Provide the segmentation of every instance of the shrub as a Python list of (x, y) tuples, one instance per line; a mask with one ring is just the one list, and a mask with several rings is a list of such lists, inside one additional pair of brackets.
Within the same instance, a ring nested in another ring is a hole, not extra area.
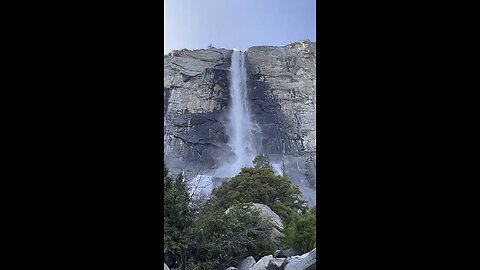
[(306, 212), (298, 214), (294, 216), (291, 223), (287, 225), (284, 231), (285, 235), (283, 243), (286, 248), (292, 248), (298, 252), (305, 253), (311, 251), (316, 245), (316, 220), (315, 207)]
[(262, 256), (273, 253), (274, 243), (270, 238), (272, 228), (271, 224), (262, 220), (256, 210), (237, 204), (235, 204), (228, 213), (219, 210), (210, 215), (204, 217), (199, 220), (196, 226), (194, 238), (190, 246), (190, 257), (192, 261), (189, 265), (188, 269), (224, 269), (232, 265), (236, 266), (246, 257), (252, 255)]
[(185, 264), (185, 249), (189, 241), (189, 229), (190, 231), (193, 217), (191, 209), (188, 207), (189, 199), (187, 188), (182, 176), (180, 175), (174, 179), (169, 175), (168, 168), (164, 165), (164, 256), (166, 256), (165, 262), (171, 267)]

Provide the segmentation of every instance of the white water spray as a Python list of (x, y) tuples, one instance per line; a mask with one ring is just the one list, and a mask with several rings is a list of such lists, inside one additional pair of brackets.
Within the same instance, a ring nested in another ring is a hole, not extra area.
[(230, 73), (231, 73), (230, 90), (231, 103), (228, 111), (226, 127), (226, 131), (229, 138), (228, 144), (233, 152), (233, 158), (221, 157), (221, 162), (219, 168), (208, 175), (199, 174), (190, 183), (191, 192), (195, 192), (198, 194), (210, 194), (213, 187), (213, 178), (218, 177), (223, 178), (228, 177), (232, 177), (238, 174), (243, 167), (253, 167), (253, 160), (257, 153), (254, 142), (254, 126), (247, 101), (247, 79), (244, 53), (234, 48), (232, 55)]
[(234, 48), (232, 55), (231, 62), (231, 80), (230, 87), (231, 105), (228, 112), (228, 123), (226, 127), (229, 143), (234, 155), (234, 159), (222, 164), (218, 171), (218, 175), (229, 177), (236, 175), (242, 167), (253, 166), (253, 160), (257, 154), (254, 146), (253, 137), (254, 126), (247, 102), (247, 87), (246, 83), (247, 79), (244, 53)]

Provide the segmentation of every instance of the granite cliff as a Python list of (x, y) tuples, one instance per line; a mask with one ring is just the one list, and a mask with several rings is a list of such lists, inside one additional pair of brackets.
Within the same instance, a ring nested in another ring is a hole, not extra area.
[[(265, 46), (251, 47), (246, 52), (248, 97), (248, 102), (258, 131), (255, 135), (259, 152), (268, 155), (275, 169), (281, 171), (282, 166), (292, 182), (300, 187), (304, 196), (311, 204), (315, 204), (316, 148), (316, 42), (300, 41), (283, 47)], [(232, 50), (220, 49), (211, 47), (203, 50), (178, 50), (164, 56), (164, 131), (165, 161), (174, 174), (184, 169), (187, 180), (198, 174), (207, 174), (217, 168), (222, 158), (229, 154), (228, 138), (225, 128), (225, 112), (230, 103), (229, 88), (230, 65)]]

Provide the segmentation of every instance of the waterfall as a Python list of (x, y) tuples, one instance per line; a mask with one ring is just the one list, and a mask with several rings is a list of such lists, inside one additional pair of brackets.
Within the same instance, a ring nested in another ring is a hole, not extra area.
[(256, 154), (253, 138), (254, 126), (247, 101), (247, 80), (245, 60), (245, 54), (235, 48), (232, 54), (230, 71), (231, 75), (230, 90), (231, 103), (229, 109), (227, 119), (228, 119), (226, 128), (229, 139), (229, 145), (231, 148), (234, 156), (232, 160), (228, 160), (219, 167), (218, 174), (229, 177), (234, 176), (240, 172), (241, 167), (253, 166), (253, 160)]
[(217, 170), (208, 174), (200, 174), (194, 177), (189, 183), (190, 193), (194, 192), (197, 194), (204, 194), (208, 196), (211, 192), (214, 185), (214, 179), (232, 177), (238, 174), (243, 167), (253, 167), (253, 160), (257, 154), (253, 138), (256, 125), (252, 122), (252, 118), (247, 101), (247, 80), (245, 60), (245, 54), (234, 48), (232, 55), (230, 73), (230, 93), (231, 101), (227, 113), (226, 132), (229, 139), (228, 144), (233, 155), (229, 157), (218, 157), (221, 161)]

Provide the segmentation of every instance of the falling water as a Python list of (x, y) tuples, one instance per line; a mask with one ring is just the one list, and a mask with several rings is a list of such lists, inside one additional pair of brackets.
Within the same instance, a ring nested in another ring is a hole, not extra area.
[(234, 48), (232, 55), (230, 73), (230, 93), (231, 101), (227, 116), (226, 130), (229, 138), (228, 144), (233, 155), (229, 157), (220, 157), (221, 163), (218, 169), (208, 175), (201, 174), (196, 176), (190, 183), (191, 192), (201, 193), (209, 195), (214, 185), (213, 179), (217, 177), (221, 178), (232, 177), (238, 174), (243, 167), (252, 167), (256, 152), (253, 136), (256, 125), (253, 124), (247, 100), (246, 70), (244, 53)]
[(231, 105), (228, 112), (228, 123), (226, 128), (230, 146), (234, 155), (233, 160), (226, 161), (217, 173), (225, 176), (233, 176), (237, 174), (242, 167), (253, 166), (253, 162), (256, 152), (253, 141), (253, 136), (254, 126), (247, 102), (246, 68), (245, 63), (245, 54), (235, 48), (232, 55), (230, 73), (231, 71), (230, 93), (231, 101)]

